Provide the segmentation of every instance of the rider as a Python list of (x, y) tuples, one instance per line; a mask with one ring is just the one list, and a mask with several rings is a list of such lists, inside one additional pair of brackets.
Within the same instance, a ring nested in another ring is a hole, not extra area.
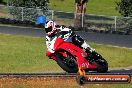
[[(74, 33), (71, 29), (67, 27), (62, 25), (63, 26), (55, 25), (57, 24), (53, 21), (47, 21), (45, 25), (46, 37), (46, 42), (47, 40), (46, 44), (49, 42), (47, 41), (51, 41), (49, 40), (55, 37), (55, 36), (60, 37), (65, 41), (68, 41), (71, 42), (77, 46), (83, 49), (87, 52), (90, 51), (91, 52), (95, 50), (93, 49), (83, 40), (84, 39)], [(68, 38), (71, 37), (71, 40), (69, 41)]]

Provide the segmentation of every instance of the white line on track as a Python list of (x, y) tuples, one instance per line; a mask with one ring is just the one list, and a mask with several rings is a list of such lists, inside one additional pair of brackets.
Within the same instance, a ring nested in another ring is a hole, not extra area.
[(112, 45), (107, 44), (103, 44), (95, 43), (97, 45), (104, 45), (110, 47), (121, 48), (128, 49), (132, 49), (132, 48), (124, 47)]

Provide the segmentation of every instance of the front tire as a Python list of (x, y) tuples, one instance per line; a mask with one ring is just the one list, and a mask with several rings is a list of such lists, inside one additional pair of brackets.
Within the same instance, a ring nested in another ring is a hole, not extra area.
[(107, 61), (103, 58), (99, 58), (101, 59), (98, 59), (97, 63), (96, 61), (97, 67), (97, 72), (102, 73), (106, 73), (108, 70), (108, 65)]
[(56, 56), (56, 61), (59, 66), (65, 71), (69, 73), (77, 73), (78, 71), (78, 67), (77, 63), (75, 59), (72, 55), (68, 53), (69, 59), (68, 57), (64, 57), (62, 54), (58, 53)]
[(92, 54), (94, 59), (94, 63), (96, 63), (97, 67), (97, 72), (102, 73), (106, 73), (108, 70), (108, 64), (106, 60), (99, 54), (97, 52), (93, 52)]

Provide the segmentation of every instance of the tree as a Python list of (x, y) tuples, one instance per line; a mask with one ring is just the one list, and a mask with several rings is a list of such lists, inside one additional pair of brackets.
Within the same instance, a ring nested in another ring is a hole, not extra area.
[(36, 8), (37, 7), (41, 9), (47, 10), (48, 9), (48, 5), (46, 4), (50, 1), (48, 0), (10, 0), (9, 2), (9, 6), (23, 7), (32, 8)]
[(2, 1), (4, 0), (0, 0), (0, 3), (4, 2)]
[(0, 4), (5, 4), (7, 3), (3, 0), (0, 0)]
[(132, 17), (132, 0), (121, 0), (120, 2), (116, 2), (117, 6), (116, 9), (118, 10), (120, 14), (126, 17), (129, 17), (127, 16)]
[(35, 21), (37, 16), (40, 15), (47, 15), (49, 9), (48, 8), (48, 0), (9, 0), (8, 5), (10, 6), (9, 9), (10, 13), (13, 17), (14, 19), (19, 20), (23, 20), (21, 21), (26, 20)]

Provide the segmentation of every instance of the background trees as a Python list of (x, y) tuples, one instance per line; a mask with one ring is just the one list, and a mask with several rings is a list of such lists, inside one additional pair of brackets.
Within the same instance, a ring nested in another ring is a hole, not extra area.
[(11, 6), (21, 7), (34, 8), (38, 7), (38, 8), (46, 10), (47, 8), (48, 10), (48, 5), (47, 5), (49, 1), (50, 0), (9, 0), (8, 4)]
[(118, 7), (116, 7), (120, 14), (126, 17), (130, 16), (131, 18), (132, 16), (132, 0), (121, 0), (120, 2), (116, 2), (117, 6)]
[(0, 4), (6, 4), (5, 0), (0, 0)]

